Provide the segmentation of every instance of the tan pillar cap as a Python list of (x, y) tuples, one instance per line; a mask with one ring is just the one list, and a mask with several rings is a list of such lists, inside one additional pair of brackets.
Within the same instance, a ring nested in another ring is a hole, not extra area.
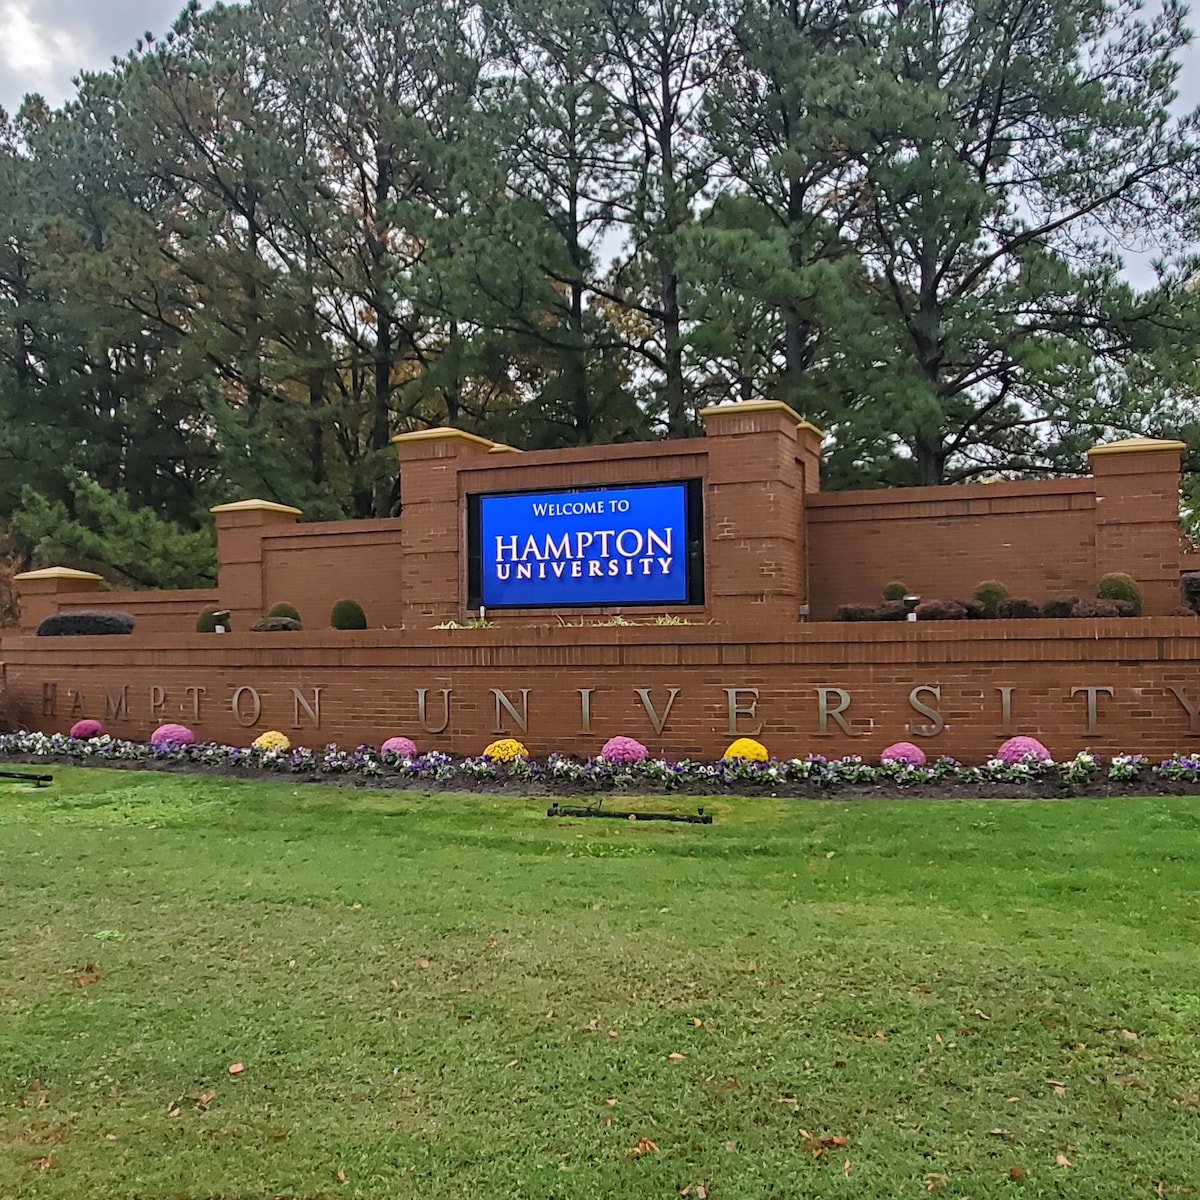
[(818, 438), (823, 440), (825, 436), (824, 432), (800, 415), (785, 402), (777, 400), (751, 400), (708, 406), (701, 410), (699, 415), (702, 420), (715, 416), (735, 415), (772, 412), (784, 415), (794, 423), (798, 429), (805, 429), (815, 434)]
[(1087, 451), (1087, 457), (1132, 453), (1181, 452), (1187, 449), (1186, 443), (1176, 440), (1151, 438), (1138, 436), (1108, 443), (1102, 443), (1094, 446)]
[(491, 449), (498, 444), (491, 440), (469, 432), (449, 427), (436, 427), (430, 429), (420, 430), (398, 434), (390, 438), (393, 444), (427, 441), (452, 440), (457, 439)]
[(256, 511), (277, 513), (298, 516), (302, 515), (301, 510), (297, 508), (261, 499), (248, 499), (214, 506), (209, 511), (214, 514), (252, 512)]
[(49, 580), (102, 581), (104, 577), (95, 573), (59, 566), (55, 566), (26, 572), (19, 573), (13, 576), (14, 581), (18, 582), (42, 580)]

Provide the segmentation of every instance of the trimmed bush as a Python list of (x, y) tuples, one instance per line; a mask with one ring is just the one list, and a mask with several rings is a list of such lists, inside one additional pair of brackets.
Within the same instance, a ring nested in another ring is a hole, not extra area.
[(1075, 606), (1080, 602), (1076, 596), (1068, 598), (1055, 598), (1045, 601), (1042, 606), (1042, 616), (1046, 618), (1063, 619), (1073, 616)]
[(286, 616), (269, 616), (258, 621), (250, 627), (250, 632), (267, 632), (300, 631), (302, 627), (299, 621)]
[(648, 748), (635, 739), (624, 736), (614, 736), (606, 741), (600, 752), (599, 757), (609, 762), (622, 763), (628, 763), (645, 761), (649, 756)]
[(1187, 606), (1194, 612), (1200, 613), (1200, 573), (1189, 573), (1182, 576), (1181, 587), (1183, 605)]
[(907, 610), (902, 600), (886, 601), (875, 609), (874, 619), (878, 621), (902, 621), (906, 620)]
[(104, 731), (101, 722), (93, 719), (82, 719), (74, 724), (69, 731), (69, 736), (76, 739), (87, 740), (102, 735)]
[(298, 611), (292, 604), (285, 602), (280, 602), (273, 605), (267, 613), (267, 617), (271, 618), (280, 617), (290, 618), (298, 623), (301, 619)]
[(1075, 604), (1072, 611), (1072, 616), (1079, 618), (1093, 618), (1120, 617), (1120, 611), (1115, 601), (1104, 599), (1082, 599)]
[(195, 743), (194, 733), (188, 727), (175, 723), (166, 723), (156, 728), (150, 736), (149, 740), (151, 745), (158, 749), (164, 749), (176, 746), (188, 746)]
[[(216, 633), (217, 622), (216, 613), (223, 611), (218, 604), (209, 604), (204, 607), (198, 615), (195, 628), (197, 633), (211, 634)], [(231, 627), (230, 619), (226, 617), (222, 624), (225, 631), (230, 631)]]
[(288, 751), (291, 747), (290, 739), (280, 731), (269, 730), (258, 736), (252, 743), (252, 747), (261, 751)]
[(1196, 610), (1185, 605), (1182, 605), (1172, 610), (1171, 615), (1189, 617), (1193, 617), (1197, 615)]
[(998, 617), (1005, 619), (1026, 619), (1037, 618), (1043, 615), (1042, 607), (1032, 600), (1021, 598), (1009, 598), (1000, 603)]
[(963, 620), (967, 618), (967, 610), (963, 603), (952, 600), (943, 600), (931, 599), (921, 603), (915, 608), (916, 616), (919, 621), (950, 620)]
[(386, 754), (390, 753), (411, 756), (418, 754), (417, 746), (412, 739), (402, 736), (394, 736), (384, 741), (380, 747), (381, 753)]
[(973, 593), (973, 599), (982, 605), (985, 617), (994, 618), (998, 616), (1000, 608), (1004, 601), (1009, 599), (1010, 593), (1004, 584), (996, 580), (986, 580), (977, 585)]
[(766, 747), (755, 739), (743, 737), (737, 739), (729, 745), (722, 757), (727, 760), (740, 760), (752, 762), (766, 762), (769, 757)]
[(907, 586), (903, 582), (897, 581), (891, 581), (884, 587), (882, 595), (884, 601), (902, 601), (905, 595), (909, 594)]
[(967, 619), (972, 620), (986, 619), (988, 615), (983, 605), (978, 601), (974, 599), (970, 599), (954, 598), (953, 602), (962, 606), (965, 610)]
[(1126, 573), (1112, 572), (1101, 577), (1096, 590), (1096, 597), (1101, 600), (1124, 601), (1134, 604), (1136, 608), (1135, 615), (1141, 615), (1143, 604), (1143, 598), (1140, 590), (1133, 578)]
[(881, 753), (880, 758), (881, 763), (896, 762), (903, 762), (913, 766), (924, 766), (927, 760), (924, 752), (917, 746), (908, 742), (900, 742), (889, 746)]
[(502, 738), (490, 743), (483, 752), (483, 757), (499, 763), (510, 763), (518, 759), (528, 758), (528, 751), (524, 745), (514, 738)]
[(36, 636), (86, 636), (132, 634), (135, 619), (129, 614), (112, 611), (82, 611), (62, 612), (48, 616), (37, 627)]
[(1051, 761), (1051, 755), (1044, 745), (1036, 739), (1028, 736), (1015, 736), (1002, 743), (996, 754), (995, 758), (1009, 766), (1031, 758), (1041, 762)]
[(876, 620), (876, 606), (859, 604), (839, 605), (834, 611), (833, 620), (841, 622), (863, 622)]
[(368, 628), (367, 620), (363, 608), (357, 601), (350, 599), (341, 599), (334, 604), (331, 611), (330, 622), (332, 628), (338, 630), (364, 630)]

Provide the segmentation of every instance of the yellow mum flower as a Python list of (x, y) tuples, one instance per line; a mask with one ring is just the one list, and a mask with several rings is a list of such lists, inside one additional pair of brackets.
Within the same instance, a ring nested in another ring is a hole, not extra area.
[(483, 752), (483, 756), (498, 762), (507, 763), (519, 758), (528, 758), (528, 752), (525, 746), (514, 738), (503, 738), (490, 743)]
[(737, 739), (729, 745), (723, 756), (726, 760), (737, 759), (759, 762), (766, 762), (769, 757), (767, 749), (759, 742), (753, 739), (744, 737)]
[(291, 745), (289, 738), (281, 732), (271, 730), (263, 733), (253, 741), (253, 747), (262, 750), (272, 750), (285, 751), (290, 749)]

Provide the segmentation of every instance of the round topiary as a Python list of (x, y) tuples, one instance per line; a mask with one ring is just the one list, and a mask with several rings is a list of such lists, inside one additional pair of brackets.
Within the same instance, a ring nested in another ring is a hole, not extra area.
[(483, 752), (483, 757), (502, 763), (509, 763), (519, 758), (528, 758), (528, 751), (524, 745), (514, 738), (509, 737), (499, 739), (489, 744)]
[(195, 741), (194, 734), (188, 727), (174, 723), (166, 723), (156, 728), (150, 736), (149, 740), (151, 745), (157, 749), (166, 749), (171, 747), (192, 745)]
[(269, 730), (256, 737), (251, 745), (256, 749), (266, 751), (288, 751), (291, 746), (290, 739), (280, 731)]
[(615, 736), (607, 739), (600, 752), (599, 757), (605, 761), (619, 763), (629, 763), (645, 761), (649, 756), (647, 748), (637, 740), (626, 736)]
[(298, 611), (292, 604), (285, 602), (280, 602), (273, 605), (267, 613), (267, 617), (271, 618), (284, 617), (289, 618), (299, 623), (301, 619)]
[(924, 766), (927, 760), (924, 752), (917, 746), (908, 742), (900, 742), (889, 746), (880, 754), (880, 763), (901, 762), (914, 766)]
[(341, 599), (334, 604), (331, 611), (330, 622), (332, 628), (338, 630), (364, 630), (368, 628), (367, 620), (363, 608), (357, 601), (350, 599)]
[(102, 735), (104, 731), (100, 721), (92, 719), (82, 719), (74, 724), (69, 731), (69, 737), (77, 739), (91, 739)]
[(995, 758), (1008, 765), (1013, 765), (1029, 759), (1044, 762), (1051, 761), (1051, 755), (1044, 745), (1035, 738), (1027, 736), (1015, 736), (1005, 741), (998, 749)]
[(412, 739), (402, 736), (393, 736), (384, 741), (380, 747), (381, 753), (408, 756), (413, 756), (418, 753), (417, 746)]
[(134, 618), (129, 614), (113, 611), (81, 611), (55, 613), (44, 618), (36, 630), (36, 636), (89, 636), (131, 634), (134, 627)]
[(986, 617), (991, 618), (997, 617), (1002, 603), (1009, 598), (1010, 593), (1004, 584), (996, 580), (986, 580), (977, 585), (972, 595), (974, 599), (982, 605)]
[(882, 597), (884, 601), (902, 601), (905, 595), (909, 594), (907, 586), (903, 582), (897, 581), (891, 581), (883, 589)]
[(250, 632), (270, 632), (299, 631), (303, 628), (298, 620), (285, 616), (270, 616), (260, 620), (250, 627)]
[(742, 737), (737, 739), (729, 745), (722, 757), (727, 760), (741, 760), (757, 762), (766, 762), (769, 757), (766, 747), (755, 739)]
[(1141, 615), (1143, 604), (1142, 594), (1137, 584), (1130, 575), (1120, 572), (1114, 572), (1103, 575), (1097, 585), (1096, 593), (1097, 599), (1129, 602), (1135, 605), (1136, 610), (1135, 615)]

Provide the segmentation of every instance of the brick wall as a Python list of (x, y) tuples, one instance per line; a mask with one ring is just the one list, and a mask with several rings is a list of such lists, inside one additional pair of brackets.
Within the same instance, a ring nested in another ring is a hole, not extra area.
[(983, 579), (1000, 579), (1013, 595), (1038, 600), (1060, 596), (1093, 595), (1098, 574), (1096, 560), (1096, 487), (1093, 478), (1056, 481), (1032, 481), (830, 493), (808, 497), (809, 566), (815, 619), (828, 618), (839, 604), (880, 602), (883, 588), (894, 579), (904, 583), (913, 593), (935, 598), (968, 598)]
[[(161, 720), (183, 720), (203, 738), (242, 744), (271, 727), (307, 745), (376, 743), (393, 734), (412, 735), (421, 747), (475, 754), (501, 730), (520, 736), (537, 755), (556, 750), (590, 755), (612, 734), (631, 735), (669, 757), (718, 755), (735, 733), (756, 733), (777, 756), (858, 753), (870, 758), (899, 737), (920, 742), (929, 751), (980, 761), (1010, 732), (1037, 735), (1060, 758), (1085, 747), (1107, 754), (1129, 750), (1159, 756), (1194, 746), (1200, 731), (1200, 620), (1168, 617), (1118, 621), (1042, 621), (864, 626), (813, 623), (781, 634), (755, 627), (518, 628), (457, 631), (201, 635), (52, 639), (6, 634), (0, 645), (14, 718), (28, 727), (62, 731), (83, 714), (101, 719), (114, 734), (143, 739)], [(497, 688), (525, 721), (525, 730), (493, 692)], [(445, 723), (443, 689), (450, 690), (450, 719)]]

